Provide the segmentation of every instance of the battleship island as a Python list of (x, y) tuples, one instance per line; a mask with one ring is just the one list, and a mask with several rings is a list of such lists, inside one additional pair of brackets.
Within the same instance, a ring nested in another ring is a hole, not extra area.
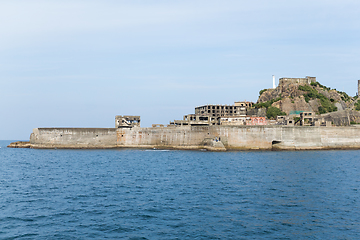
[[(275, 86), (275, 78), (273, 75), (273, 88), (264, 89), (259, 92), (259, 97), (257, 103), (246, 101), (236, 101), (233, 105), (209, 104), (196, 107), (195, 112), (184, 116), (182, 120), (175, 120), (166, 125), (160, 124), (154, 124), (150, 127), (140, 127), (140, 116), (119, 115), (115, 117), (115, 128), (35, 128), (31, 134), (29, 142), (13, 142), (8, 147), (16, 148), (61, 149), (95, 149), (118, 148), (165, 149), (226, 151), (231, 150), (308, 150), (331, 149), (360, 149), (360, 105), (360, 101), (357, 94), (354, 98), (344, 92), (329, 88), (317, 82), (316, 77), (294, 78), (280, 78), (278, 86)], [(360, 91), (360, 80), (358, 80), (358, 94)]]

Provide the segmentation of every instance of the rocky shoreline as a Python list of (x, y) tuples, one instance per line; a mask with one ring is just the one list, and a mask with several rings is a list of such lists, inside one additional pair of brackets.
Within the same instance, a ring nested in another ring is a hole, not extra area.
[(18, 142), (13, 142), (8, 145), (7, 147), (10, 148), (31, 148), (32, 146), (32, 144), (28, 141), (16, 141)]

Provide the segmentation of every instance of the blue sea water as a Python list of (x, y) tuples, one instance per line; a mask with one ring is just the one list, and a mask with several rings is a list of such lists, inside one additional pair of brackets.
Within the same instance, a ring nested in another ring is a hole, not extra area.
[(241, 152), (160, 151), (130, 150), (53, 150), (15, 149), (5, 148), (9, 141), (0, 141), (0, 239), (360, 239), (360, 166), (359, 151), (306, 151), (272, 152), (253, 151)]

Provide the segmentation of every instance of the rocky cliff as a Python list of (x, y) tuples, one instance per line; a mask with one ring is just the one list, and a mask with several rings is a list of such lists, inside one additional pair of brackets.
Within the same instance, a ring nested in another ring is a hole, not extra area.
[(351, 122), (356, 123), (360, 123), (360, 113), (356, 109), (360, 110), (360, 103), (357, 103), (357, 99), (350, 96), (343, 92), (332, 89), (322, 85), (318, 82), (314, 82), (310, 84), (303, 84), (290, 82), (288, 83), (284, 82), (274, 89), (267, 89), (261, 90), (259, 98), (255, 107), (259, 108), (263, 107), (268, 108), (269, 106), (277, 108), (288, 115), (302, 111), (311, 111), (322, 116), (326, 117), (326, 119), (330, 120), (339, 116), (343, 119), (345, 114), (350, 121), (339, 120), (339, 125), (347, 125)]

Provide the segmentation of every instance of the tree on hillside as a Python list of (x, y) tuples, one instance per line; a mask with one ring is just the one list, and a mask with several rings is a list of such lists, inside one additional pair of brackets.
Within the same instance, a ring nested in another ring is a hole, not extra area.
[(286, 113), (281, 111), (280, 109), (276, 107), (270, 106), (269, 108), (268, 106), (266, 113), (266, 117), (269, 119), (276, 119), (277, 115), (278, 116), (286, 115)]

